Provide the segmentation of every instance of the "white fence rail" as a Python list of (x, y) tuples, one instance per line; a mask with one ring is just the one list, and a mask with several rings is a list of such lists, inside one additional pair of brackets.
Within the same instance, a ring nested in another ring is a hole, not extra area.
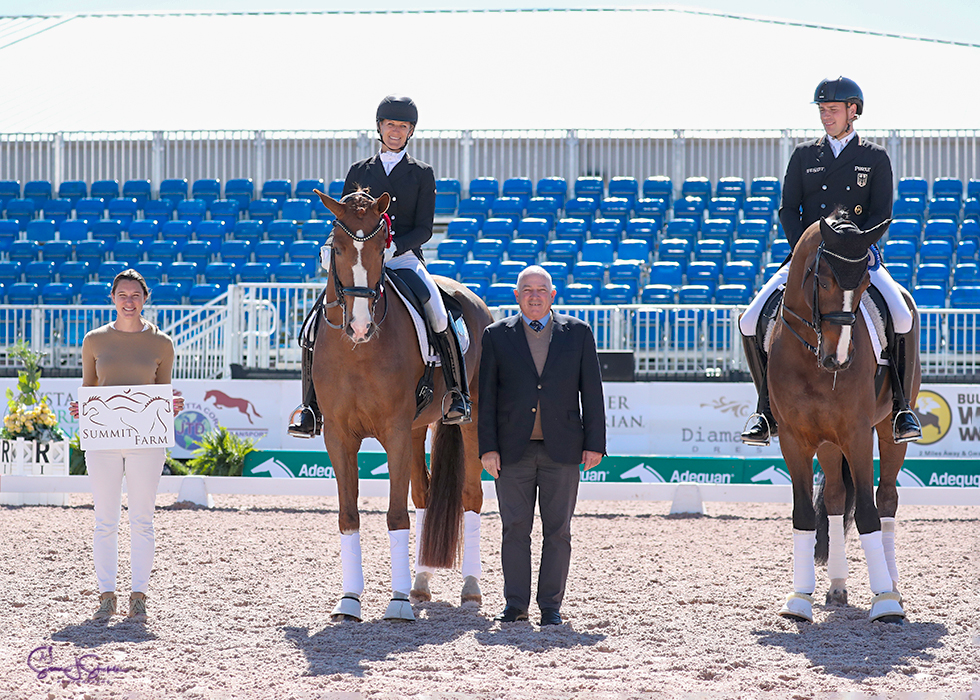
[[(821, 135), (818, 131), (788, 130), (756, 131), (525, 130), (463, 131), (419, 131), (413, 139), (413, 154), (432, 164), (438, 177), (458, 178), (465, 187), (476, 176), (491, 175), (501, 180), (522, 175), (535, 181), (546, 176), (563, 176), (570, 182), (583, 175), (647, 177), (660, 174), (671, 177), (677, 189), (688, 176), (753, 178), (759, 176), (782, 177), (794, 144)], [(77, 132), (0, 134), (0, 171), (5, 179), (52, 181), (55, 188), (64, 180), (150, 179), (155, 189), (165, 178), (220, 179), (251, 177), (258, 187), (267, 179), (323, 178), (326, 182), (344, 176), (351, 163), (376, 151), (376, 135), (369, 131), (159, 131), (151, 132)], [(980, 161), (980, 130), (943, 131), (876, 130), (861, 134), (888, 147), (896, 178), (915, 175), (930, 180), (944, 175), (966, 180), (976, 175)]]
[[(303, 321), (323, 287), (318, 284), (268, 284), (231, 285), (227, 293), (203, 306), (146, 306), (145, 316), (174, 338), (176, 352), (174, 377), (184, 379), (231, 378), (231, 364), (262, 370), (299, 370), (301, 353), (296, 339)], [(600, 350), (632, 351), (637, 378), (728, 378), (746, 370), (736, 321), (742, 307), (721, 305), (599, 305), (555, 307), (591, 324)], [(0, 305), (0, 347), (6, 347), (22, 338), (50, 359), (48, 365), (66, 371), (81, 370), (81, 341), (87, 331), (113, 319), (112, 307), (52, 305), (26, 306)], [(922, 309), (921, 314), (921, 341), (923, 374), (933, 379), (974, 379), (980, 375), (980, 310)], [(516, 306), (495, 307), (497, 318), (515, 312)], [(17, 364), (12, 358), (0, 355), (0, 366)]]

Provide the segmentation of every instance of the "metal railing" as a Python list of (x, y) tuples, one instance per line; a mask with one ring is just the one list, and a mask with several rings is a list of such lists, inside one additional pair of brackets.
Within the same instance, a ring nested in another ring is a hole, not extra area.
[[(570, 182), (583, 175), (648, 177), (667, 174), (678, 190), (686, 176), (704, 176), (708, 178), (782, 176), (795, 143), (820, 136), (821, 131), (799, 130), (748, 131), (744, 130), (608, 130), (462, 130), (458, 131), (419, 131), (412, 141), (412, 154), (433, 165), (437, 177), (457, 178), (465, 188), (473, 177), (491, 175), (497, 178), (563, 176)], [(150, 179), (155, 189), (163, 179), (252, 178), (258, 190), (266, 179), (324, 178), (325, 182), (345, 176), (350, 164), (373, 153), (377, 147), (376, 135), (370, 131), (226, 131), (0, 133), (0, 171), (5, 179), (52, 181), (55, 189), (65, 180)], [(976, 175), (980, 161), (980, 130), (939, 131), (868, 130), (861, 134), (885, 146), (891, 155), (895, 177), (916, 176), (930, 180), (947, 175), (966, 180)]]
[[(303, 321), (322, 289), (322, 284), (232, 284), (225, 294), (202, 306), (147, 306), (143, 314), (173, 338), (175, 345), (174, 377), (184, 379), (231, 378), (231, 364), (258, 370), (298, 370), (302, 356), (296, 339)], [(558, 305), (556, 309), (587, 321), (593, 329), (599, 350), (632, 351), (637, 379), (709, 379), (742, 378), (746, 369), (736, 320), (743, 307), (722, 305), (605, 305), (571, 306)], [(5, 347), (22, 338), (50, 359), (44, 364), (66, 371), (81, 370), (81, 343), (86, 331), (113, 320), (114, 308), (58, 305), (18, 306), (0, 304), (0, 344)], [(934, 380), (976, 380), (980, 375), (980, 310), (922, 309), (921, 314), (921, 359), (924, 376)], [(497, 319), (515, 312), (517, 306), (502, 306), (491, 309)], [(0, 366), (17, 366), (14, 359), (0, 354)]]

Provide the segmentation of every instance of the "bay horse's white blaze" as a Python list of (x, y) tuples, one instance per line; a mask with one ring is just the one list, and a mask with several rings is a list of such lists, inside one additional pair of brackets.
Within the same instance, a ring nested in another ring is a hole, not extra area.
[[(849, 344), (850, 344), (852, 326), (845, 325), (841, 327), (841, 332), (837, 348), (836, 356), (838, 363), (842, 365), (847, 361)], [(852, 304), (854, 293), (853, 291), (843, 291), (843, 312), (850, 312), (852, 308)]]
[[(368, 331), (372, 321), (368, 299), (364, 297), (355, 297), (353, 304), (350, 326), (353, 334), (352, 339), (356, 342), (363, 342), (368, 339)], [(368, 287), (367, 271), (362, 262), (362, 257), (364, 241), (354, 241), (354, 245), (357, 251), (357, 259), (352, 267), (354, 287)], [(357, 230), (356, 235), (362, 238), (364, 234), (362, 230)]]

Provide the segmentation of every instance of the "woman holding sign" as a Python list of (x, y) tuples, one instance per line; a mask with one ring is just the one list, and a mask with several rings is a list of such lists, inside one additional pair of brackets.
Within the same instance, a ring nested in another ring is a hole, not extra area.
[[(165, 458), (165, 447), (150, 447), (137, 449), (86, 450), (86, 462), (92, 488), (96, 521), (93, 547), (95, 566), (100, 592), (100, 605), (92, 619), (107, 620), (116, 613), (116, 582), (118, 559), (117, 535), (120, 516), (123, 473), (127, 476), (128, 505), (131, 539), (132, 592), (130, 598), (128, 616), (139, 621), (146, 620), (146, 593), (154, 555), (153, 517), (156, 493)], [(82, 347), (83, 387), (113, 386), (170, 385), (174, 348), (170, 337), (142, 318), (143, 307), (150, 293), (144, 278), (135, 270), (127, 269), (116, 276), (112, 284), (110, 297), (116, 309), (115, 321), (86, 333)], [(173, 400), (174, 414), (183, 409), (183, 399), (177, 396)], [(78, 418), (78, 402), (71, 402), (70, 413)]]

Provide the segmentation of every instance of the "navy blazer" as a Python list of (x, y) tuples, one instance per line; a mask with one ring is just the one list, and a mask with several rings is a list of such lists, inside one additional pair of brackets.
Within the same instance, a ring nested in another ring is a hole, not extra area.
[(346, 177), (343, 194), (346, 195), (360, 188), (367, 188), (372, 197), (376, 198), (386, 191), (392, 199), (387, 212), (393, 220), (393, 241), (395, 245), (395, 256), (412, 250), (420, 259), (424, 259), (420, 248), (432, 237), (435, 202), (435, 181), (433, 169), (429, 165), (406, 154), (392, 169), (390, 174), (386, 174), (379, 153), (371, 157), (353, 164)]
[(779, 219), (787, 238), (794, 247), (805, 229), (819, 219), (830, 215), (839, 205), (847, 210), (850, 220), (863, 230), (874, 227), (891, 216), (893, 184), (892, 166), (886, 151), (878, 145), (863, 139), (858, 133), (835, 158), (826, 136), (797, 146), (792, 155), (785, 174)]
[(482, 356), (480, 369), (478, 434), (480, 455), (493, 451), (500, 452), (502, 465), (518, 463), (528, 446), (535, 419), (535, 411), (540, 401), (541, 421), (546, 451), (553, 461), (568, 464), (581, 464), (583, 450), (606, 454), (604, 403), (601, 375), (593, 333), (588, 324), (576, 318), (552, 312), (553, 330), (547, 358), (542, 374), (538, 374), (527, 341), (520, 313), (487, 326), (482, 339)]

